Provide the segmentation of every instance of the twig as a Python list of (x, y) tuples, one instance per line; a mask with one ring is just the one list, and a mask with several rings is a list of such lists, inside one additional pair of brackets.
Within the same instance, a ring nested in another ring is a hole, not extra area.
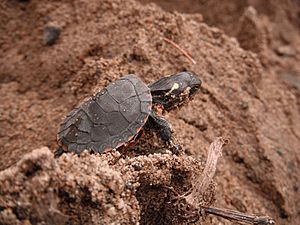
[(271, 225), (275, 224), (275, 221), (271, 218), (267, 216), (261, 216), (251, 215), (232, 210), (228, 209), (224, 209), (211, 207), (206, 207), (202, 206), (206, 213), (215, 215), (220, 216), (229, 220), (244, 224), (265, 225)]
[(177, 44), (171, 40), (167, 38), (164, 37), (163, 39), (167, 42), (173, 46), (177, 49), (186, 57), (194, 64), (196, 64), (196, 62), (189, 53), (182, 48)]
[(197, 205), (197, 204), (202, 196), (204, 192), (208, 189), (208, 187), (212, 181), (213, 178), (216, 171), (217, 163), (217, 162), (219, 158), (222, 154), (222, 150), (223, 146), (227, 144), (228, 141), (224, 139), (220, 137), (213, 141), (209, 148), (207, 161), (204, 169), (201, 175), (200, 180), (199, 178), (194, 181), (194, 186), (190, 195), (187, 196), (187, 202), (191, 204), (192, 205)]
[(192, 190), (190, 192), (183, 195), (179, 195), (173, 188), (167, 188), (172, 191), (175, 197), (169, 203), (173, 202), (173, 209), (176, 210), (176, 215), (180, 218), (189, 222), (194, 222), (198, 221), (200, 217), (204, 217), (206, 213), (207, 214), (211, 214), (222, 217), (229, 220), (234, 221), (240, 224), (267, 225), (274, 225), (275, 221), (271, 218), (267, 216), (260, 216), (247, 214), (233, 210), (221, 208), (210, 207), (201, 205), (201, 199), (204, 192), (208, 190), (209, 185), (212, 181), (214, 175), (216, 171), (217, 162), (222, 153), (223, 146), (227, 144), (229, 140), (224, 140), (223, 138), (219, 137), (210, 145), (206, 164), (201, 176), (200, 179), (195, 179)]

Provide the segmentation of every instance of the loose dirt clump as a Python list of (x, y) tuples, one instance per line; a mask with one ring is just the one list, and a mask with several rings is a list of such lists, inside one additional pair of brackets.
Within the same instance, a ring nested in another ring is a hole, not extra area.
[[(85, 151), (79, 156), (71, 154), (65, 154), (57, 160), (48, 148), (44, 147), (26, 155), (15, 166), (0, 172), (0, 224), (35, 224), (39, 223), (54, 224), (112, 224), (116, 223), (129, 224), (135, 224), (139, 222), (143, 224), (154, 224), (159, 221), (163, 224), (168, 224), (173, 219), (167, 212), (172, 210), (164, 208), (168, 199), (168, 187), (172, 187), (180, 192), (190, 190), (193, 174), (202, 172), (203, 168), (199, 162), (191, 157), (180, 157), (169, 154), (156, 154), (148, 156), (138, 156), (134, 158), (120, 159), (120, 154), (116, 152), (109, 153), (102, 155), (92, 155)], [(204, 196), (208, 196), (201, 202), (209, 206), (214, 200), (214, 186), (210, 180)]]
[(125, 184), (120, 172), (109, 167), (106, 161), (94, 155), (84, 154), (79, 157), (72, 155), (63, 156), (57, 162), (48, 148), (36, 149), (31, 153), (27, 154), (16, 166), (1, 172), (0, 202), (0, 223), (3, 224), (35, 224), (39, 223), (54, 224), (110, 224), (117, 223), (134, 224), (139, 221), (139, 206), (137, 200), (130, 190), (125, 189)]

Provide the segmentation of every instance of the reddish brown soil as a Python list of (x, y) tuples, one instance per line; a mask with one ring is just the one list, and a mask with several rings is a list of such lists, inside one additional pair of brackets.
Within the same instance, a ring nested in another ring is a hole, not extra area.
[[(225, 147), (215, 178), (216, 188), (215, 206), (237, 209), (244, 212), (270, 215), (280, 224), (300, 224), (300, 174), (299, 148), (300, 144), (300, 9), (298, 1), (233, 0), (223, 1), (156, 1), (162, 8), (145, 0), (141, 3), (131, 0), (36, 1), (3, 0), (0, 5), (0, 170), (1, 187), (0, 192), (0, 223), (15, 224), (44, 220), (48, 224), (60, 224), (64, 222), (93, 224), (117, 222), (134, 223), (138, 221), (144, 224), (154, 223), (155, 208), (161, 205), (155, 200), (146, 202), (154, 196), (166, 195), (163, 191), (148, 187), (156, 178), (158, 184), (171, 184), (176, 187), (189, 186), (189, 176), (181, 182), (157, 179), (176, 175), (169, 169), (176, 164), (180, 176), (195, 170), (197, 164), (195, 160), (181, 156), (177, 165), (174, 156), (166, 155), (137, 156), (124, 162), (127, 166), (119, 164), (112, 166), (106, 156), (86, 155), (80, 158), (69, 155), (55, 161), (48, 149), (37, 151), (22, 159), (18, 166), (7, 169), (37, 147), (48, 146), (53, 153), (56, 148), (56, 131), (64, 116), (80, 101), (111, 81), (129, 73), (137, 73), (147, 84), (163, 76), (186, 70), (194, 71), (204, 83), (201, 92), (186, 107), (165, 116), (172, 124), (176, 137), (183, 146), (186, 153), (201, 161), (205, 160), (209, 144), (217, 136), (229, 137), (231, 143)], [(144, 173), (148, 174), (161, 169), (161, 174), (153, 175), (153, 179), (135, 180), (141, 175), (125, 171), (134, 162), (155, 160), (170, 162), (166, 168), (158, 163), (155, 168), (146, 168)], [(48, 46), (43, 42), (43, 29), (50, 25), (60, 27), (61, 33), (55, 44)], [(163, 40), (164, 36), (172, 40), (190, 53), (196, 61), (195, 66), (175, 48)], [(144, 138), (138, 150), (159, 148), (159, 141), (154, 137), (150, 141)], [(233, 224), (222, 219), (210, 216), (204, 224)], [(132, 178), (138, 192), (126, 191), (125, 184)], [(116, 189), (109, 187), (109, 180), (117, 182)], [(36, 173), (26, 165), (39, 165)], [(48, 207), (37, 214), (42, 204)], [(160, 205), (150, 205), (152, 201)], [(26, 206), (28, 211), (21, 210)], [(189, 161), (192, 167), (187, 167)], [(69, 181), (71, 186), (65, 186)]]

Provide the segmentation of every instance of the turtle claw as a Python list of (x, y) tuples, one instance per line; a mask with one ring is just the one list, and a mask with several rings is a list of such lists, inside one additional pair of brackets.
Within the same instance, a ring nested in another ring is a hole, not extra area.
[(173, 140), (175, 138), (171, 138), (171, 139), (167, 141), (167, 144), (170, 148), (173, 154), (178, 155), (179, 155), (180, 151), (181, 153), (183, 149), (182, 147), (178, 142)]

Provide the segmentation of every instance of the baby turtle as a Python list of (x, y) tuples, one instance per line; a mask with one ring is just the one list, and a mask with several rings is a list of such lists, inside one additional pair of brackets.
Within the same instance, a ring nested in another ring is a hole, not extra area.
[(79, 154), (84, 150), (101, 153), (107, 150), (116, 149), (135, 141), (139, 138), (143, 127), (148, 127), (155, 130), (166, 144), (173, 144), (172, 139), (172, 131), (168, 122), (157, 114), (153, 109), (154, 104), (161, 106), (163, 110), (168, 111), (176, 107), (180, 106), (194, 95), (201, 85), (201, 81), (193, 74), (189, 72), (182, 72), (171, 76), (162, 78), (148, 86), (134, 74), (127, 75), (109, 84), (109, 85), (86, 100), (69, 113), (62, 124), (60, 126), (57, 139), (60, 147), (55, 153), (56, 157), (60, 156), (63, 152), (73, 152)]

